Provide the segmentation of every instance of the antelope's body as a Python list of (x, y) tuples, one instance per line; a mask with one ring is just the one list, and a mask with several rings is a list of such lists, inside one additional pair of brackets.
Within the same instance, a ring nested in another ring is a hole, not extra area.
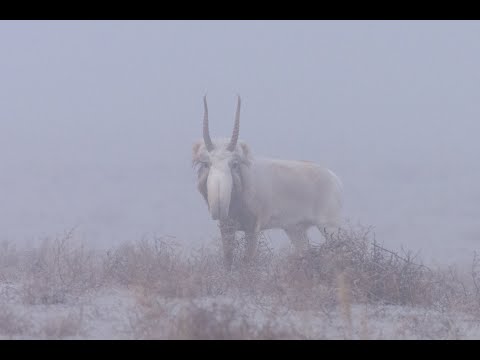
[(219, 221), (224, 250), (226, 268), (231, 268), (234, 236), (236, 231), (245, 231), (247, 246), (245, 259), (249, 262), (255, 254), (258, 233), (263, 230), (278, 228), (283, 229), (295, 246), (300, 251), (308, 246), (307, 229), (314, 225), (322, 232), (337, 227), (340, 220), (341, 202), (341, 183), (337, 176), (331, 171), (312, 162), (254, 157), (246, 144), (238, 139), (239, 127), (240, 97), (238, 103), (233, 134), (231, 139), (210, 140), (208, 126), (208, 108), (204, 97), (205, 114), (204, 119), (204, 139), (193, 145), (193, 163), (198, 166), (198, 189), (208, 204), (212, 218)]

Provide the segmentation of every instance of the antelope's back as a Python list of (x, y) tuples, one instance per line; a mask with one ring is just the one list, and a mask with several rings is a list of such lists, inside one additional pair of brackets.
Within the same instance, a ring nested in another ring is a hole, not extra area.
[(255, 161), (252, 168), (257, 188), (255, 196), (262, 200), (266, 205), (274, 218), (280, 222), (285, 221), (299, 222), (303, 221), (315, 223), (320, 218), (325, 218), (325, 221), (335, 221), (340, 215), (342, 200), (342, 185), (340, 180), (332, 171), (313, 162), (260, 158)]

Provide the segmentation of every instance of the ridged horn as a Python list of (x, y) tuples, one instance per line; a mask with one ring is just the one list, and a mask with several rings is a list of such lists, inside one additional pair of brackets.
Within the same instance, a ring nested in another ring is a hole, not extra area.
[(232, 151), (235, 149), (238, 140), (239, 134), (240, 117), (240, 113), (241, 99), (239, 95), (236, 97), (238, 98), (237, 103), (237, 107), (235, 116), (235, 120), (234, 127), (231, 139), (229, 145), (227, 146), (227, 150)]
[(203, 137), (205, 144), (206, 147), (209, 152), (213, 150), (214, 146), (210, 137), (209, 130), (208, 113), (208, 109), (207, 105), (206, 94), (203, 98), (204, 104), (204, 110), (203, 131)]

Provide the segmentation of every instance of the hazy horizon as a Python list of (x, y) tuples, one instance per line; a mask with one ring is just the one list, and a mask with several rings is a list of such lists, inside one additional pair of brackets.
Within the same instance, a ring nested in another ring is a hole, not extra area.
[[(195, 173), (191, 166), (191, 146), (201, 136), (203, 94), (208, 94), (211, 136), (230, 137), (237, 93), (243, 96), (240, 137), (249, 144), (254, 155), (315, 161), (326, 165), (341, 177), (345, 190), (345, 215), (351, 222), (374, 226), (377, 240), (393, 248), (405, 247), (417, 251), (430, 262), (467, 261), (480, 242), (479, 227), (480, 173), (477, 163), (480, 104), (480, 21), (0, 21), (0, 229), (0, 240), (31, 241), (76, 227), (78, 236), (98, 245), (113, 245), (149, 234), (172, 235), (187, 245), (198, 246), (219, 234), (195, 185)], [(285, 243), (285, 237), (276, 230), (269, 237)]]

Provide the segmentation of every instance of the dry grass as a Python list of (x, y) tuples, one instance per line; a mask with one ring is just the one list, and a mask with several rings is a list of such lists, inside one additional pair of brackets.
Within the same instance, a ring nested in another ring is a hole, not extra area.
[(84, 334), (83, 333), (83, 312), (81, 307), (80, 310), (76, 311), (72, 310), (64, 314), (57, 315), (50, 318), (42, 325), (36, 336), (36, 337), (40, 338), (49, 339), (59, 339), (70, 338)]
[(10, 306), (6, 304), (0, 304), (0, 336), (11, 337), (26, 334), (31, 325), (29, 321), (26, 316), (17, 312)]
[(283, 329), (272, 319), (261, 325), (256, 324), (248, 317), (240, 311), (238, 307), (231, 304), (214, 304), (209, 308), (193, 304), (184, 308), (170, 325), (168, 335), (169, 340), (170, 339), (216, 340), (214, 339), (227, 340), (240, 340), (257, 339), (261, 340), (280, 339), (302, 339), (301, 335), (297, 333), (293, 327), (287, 329)]
[(7, 241), (0, 242), (0, 282), (14, 281), (18, 281), (18, 276), (21, 272), (19, 270), (20, 265), (21, 261), (21, 257), (15, 246), (11, 243)]
[(327, 234), (327, 240), (319, 246), (314, 246), (300, 258), (291, 258), (288, 264), (290, 273), (302, 278), (310, 288), (316, 284), (322, 284), (330, 288), (337, 287), (340, 278), (343, 286), (348, 288), (349, 293), (341, 296), (351, 296), (355, 302), (363, 302), (402, 305), (426, 305), (432, 303), (432, 293), (431, 288), (434, 282), (432, 270), (416, 261), (410, 252), (399, 254), (386, 249), (376, 242), (370, 228), (361, 228), (355, 229), (342, 229), (335, 233)]
[[(199, 273), (208, 277), (208, 267), (213, 264), (204, 258), (198, 262), (198, 268), (193, 269), (190, 265), (189, 260), (183, 257), (175, 240), (171, 238), (156, 238), (145, 238), (132, 244), (125, 244), (113, 251), (109, 251), (105, 257), (103, 270), (106, 278), (110, 282), (146, 293), (154, 293), (168, 298), (191, 297), (199, 292), (198, 288), (203, 286), (197, 277)], [(206, 263), (206, 267), (202, 264), (202, 260)]]
[(47, 317), (43, 316), (39, 319), (33, 319), (29, 317), (28, 311), (22, 311), (17, 307), (6, 304), (0, 305), (0, 338), (14, 339), (19, 338), (52, 339), (61, 339), (81, 336), (83, 333), (83, 311), (72, 310), (62, 313), (54, 312), (54, 315)]
[[(176, 282), (175, 292), (167, 292), (154, 282), (142, 282), (143, 291), (139, 301), (143, 308), (132, 323), (138, 338), (220, 339), (279, 338), (306, 338), (293, 327), (280, 331), (278, 324), (255, 328), (251, 319), (242, 312), (238, 304), (218, 304), (212, 308), (196, 304), (192, 300), (208, 297), (227, 297), (249, 302), (275, 320), (297, 311), (310, 312), (328, 320), (337, 310), (344, 338), (368, 338), (371, 331), (366, 313), (354, 322), (352, 311), (353, 305), (362, 303), (371, 306), (405, 306), (423, 309), (423, 319), (436, 322), (435, 326), (420, 326), (421, 315), (404, 316), (403, 334), (425, 338), (458, 338), (462, 334), (455, 322), (454, 309), (474, 314), (478, 309), (479, 294), (478, 287), (478, 257), (474, 258), (471, 283), (467, 284), (452, 270), (429, 269), (408, 252), (398, 254), (383, 247), (377, 243), (370, 229), (360, 227), (329, 234), (326, 242), (309, 250), (299, 257), (293, 254), (275, 254), (268, 246), (266, 239), (261, 238), (260, 253), (255, 263), (245, 266), (237, 255), (234, 259), (233, 271), (227, 272), (222, 268), (221, 249), (201, 249), (191, 257), (175, 256), (176, 269), (173, 276)], [(166, 298), (166, 296), (190, 302), (171, 320), (167, 320), (171, 311), (167, 305), (157, 302), (157, 298)], [(243, 238), (237, 240), (235, 255), (242, 254)], [(146, 298), (145, 286), (151, 289)], [(168, 256), (167, 264), (172, 262), (172, 256)], [(165, 274), (157, 278), (165, 280)]]
[(75, 241), (72, 230), (63, 236), (52, 239), (46, 239), (42, 242), (40, 247), (32, 250), (27, 253), (24, 260), (23, 301), (28, 304), (51, 304), (64, 303), (71, 299), (75, 299), (89, 291), (99, 287), (103, 279), (98, 256), (91, 250), (87, 250), (84, 245)]
[[(317, 318), (328, 324), (341, 323), (342, 338), (370, 338), (376, 336), (367, 311), (357, 316), (353, 309), (360, 304), (370, 307), (395, 306), (419, 309), (414, 314), (398, 315), (397, 337), (442, 338), (460, 338), (464, 335), (458, 322), (458, 313), (480, 321), (480, 257), (475, 253), (468, 273), (454, 267), (429, 269), (409, 252), (397, 253), (380, 246), (370, 228), (351, 227), (326, 236), (327, 240), (320, 245), (311, 247), (300, 256), (284, 251), (272, 251), (266, 238), (261, 237), (258, 257), (254, 263), (245, 265), (240, 258), (245, 244), (241, 237), (236, 240), (232, 272), (224, 271), (221, 246), (203, 247), (187, 255), (175, 239), (167, 237), (145, 238), (133, 243), (124, 244), (103, 254), (86, 248), (75, 240), (73, 232), (45, 241), (37, 248), (26, 251), (17, 250), (8, 243), (0, 244), (0, 284), (17, 284), (19, 299), (26, 305), (72, 304), (88, 293), (95, 294), (97, 290), (115, 287), (126, 288), (135, 296), (137, 307), (130, 314), (129, 332), (134, 338), (197, 339), (291, 339), (323, 337), (322, 333), (290, 326), (285, 319), (296, 314), (310, 314), (308, 319)], [(72, 312), (64, 316), (59, 315), (42, 324), (34, 336), (44, 338), (62, 338), (80, 336), (85, 322), (80, 312)], [(13, 311), (4, 286), (0, 301), (0, 336), (21, 336), (28, 333), (29, 320)], [(254, 311), (260, 312), (264, 318), (259, 324)], [(254, 310), (247, 312), (241, 304), (249, 304)], [(232, 304), (224, 299), (236, 299)]]
[(171, 304), (160, 301), (155, 301), (133, 313), (130, 319), (130, 325), (135, 338), (140, 339), (204, 340), (237, 340), (260, 339), (264, 340), (271, 339), (301, 339), (305, 337), (290, 324), (281, 324), (272, 317), (261, 324), (256, 323), (251, 317), (246, 315), (238, 304), (221, 303), (215, 302), (208, 304), (198, 304), (194, 301), (178, 304), (172, 308)]

